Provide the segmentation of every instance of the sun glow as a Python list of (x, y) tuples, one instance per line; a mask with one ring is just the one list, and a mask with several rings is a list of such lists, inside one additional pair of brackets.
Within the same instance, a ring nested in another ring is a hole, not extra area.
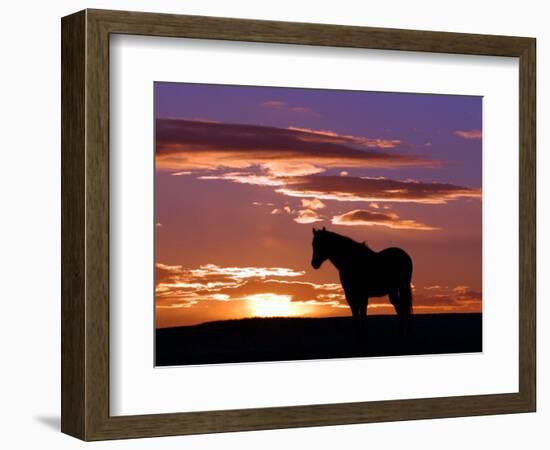
[(289, 295), (284, 295), (269, 293), (262, 293), (260, 294), (256, 294), (245, 297), (246, 300), (248, 300), (251, 311), (254, 316), (263, 317), (292, 316), (299, 313), (296, 308), (296, 305), (292, 305), (292, 297)]

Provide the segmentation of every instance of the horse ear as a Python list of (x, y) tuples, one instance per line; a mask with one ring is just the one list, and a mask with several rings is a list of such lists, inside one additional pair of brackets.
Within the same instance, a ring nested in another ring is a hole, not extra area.
[(324, 227), (323, 226), (322, 231), (326, 231), (326, 228)]
[(317, 231), (313, 226), (312, 229), (313, 234), (314, 236), (317, 232)]

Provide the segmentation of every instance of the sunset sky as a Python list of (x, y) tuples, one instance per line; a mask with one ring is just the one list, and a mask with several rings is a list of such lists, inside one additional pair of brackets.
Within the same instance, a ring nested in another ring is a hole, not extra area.
[[(482, 279), (482, 214), (481, 203), (482, 171), (482, 97), (210, 85), (175, 83), (155, 83), (156, 153), (156, 327), (166, 327), (253, 316), (303, 316), (318, 317), (350, 315), (335, 269), (328, 261), (317, 271), (310, 268), (312, 227), (322, 227), (367, 243), (376, 252), (393, 245), (403, 248), (413, 257), (413, 313), (480, 312)], [(370, 299), (368, 314), (394, 313), (386, 297)]]

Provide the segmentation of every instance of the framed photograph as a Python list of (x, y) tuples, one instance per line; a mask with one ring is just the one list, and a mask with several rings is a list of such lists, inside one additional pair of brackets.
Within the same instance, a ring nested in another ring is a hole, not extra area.
[(62, 431), (84, 440), (96, 440), (479, 415), (536, 411), (535, 275), (535, 38), (528, 38), (98, 10), (87, 10), (62, 18)]

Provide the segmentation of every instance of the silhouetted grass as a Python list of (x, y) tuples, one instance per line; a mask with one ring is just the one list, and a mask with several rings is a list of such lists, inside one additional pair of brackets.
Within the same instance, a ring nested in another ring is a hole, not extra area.
[(318, 359), (353, 357), (482, 352), (482, 314), (431, 314), (412, 316), (410, 329), (406, 338), (402, 338), (396, 316), (371, 316), (367, 318), (367, 334), (359, 337), (355, 334), (351, 317), (319, 318), (255, 318), (210, 322), (199, 325), (160, 329), (156, 330), (156, 366), (199, 364)]

